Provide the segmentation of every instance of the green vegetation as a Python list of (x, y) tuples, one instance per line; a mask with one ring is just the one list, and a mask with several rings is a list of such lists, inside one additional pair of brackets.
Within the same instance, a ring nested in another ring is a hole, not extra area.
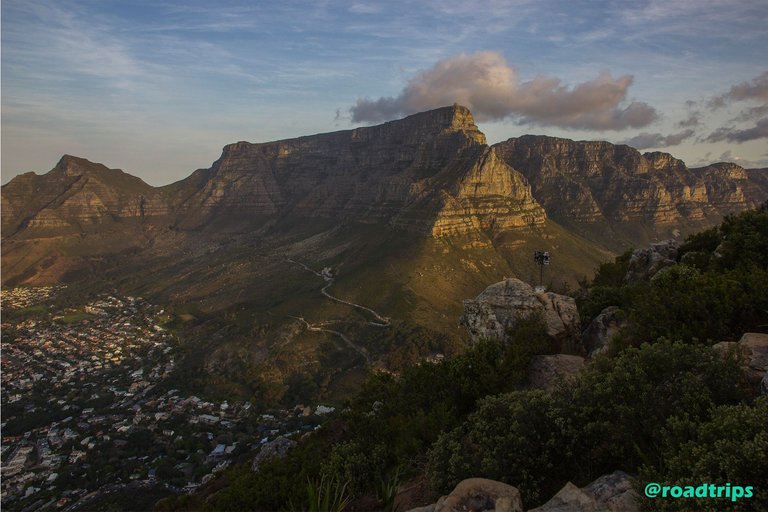
[[(257, 474), (243, 466), (227, 471), (219, 483), (225, 487), (205, 499), (204, 510), (275, 510), (292, 503), (306, 511), (319, 495), (331, 496), (341, 489), (355, 499), (378, 499), (379, 509), (391, 509), (397, 482), (425, 475), (437, 496), (467, 477), (489, 477), (518, 486), (527, 509), (542, 503), (569, 481), (583, 486), (599, 476), (619, 469), (638, 476), (638, 489), (651, 480), (666, 485), (690, 485), (704, 482), (754, 485), (757, 491), (747, 505), (754, 510), (768, 509), (768, 434), (766, 430), (768, 402), (745, 380), (738, 354), (717, 352), (708, 345), (724, 339), (736, 340), (746, 331), (765, 330), (768, 325), (768, 207), (725, 219), (722, 226), (691, 237), (680, 250), (680, 262), (658, 273), (650, 282), (626, 282), (624, 278), (631, 254), (627, 253), (600, 267), (593, 282), (584, 283), (577, 302), (587, 321), (607, 306), (619, 306), (630, 324), (609, 356), (595, 358), (577, 379), (551, 392), (524, 389), (530, 356), (553, 351), (540, 317), (521, 321), (506, 343), (485, 340), (447, 361), (407, 366), (411, 355), (404, 356), (402, 374), (374, 374), (323, 429), (300, 443), (285, 459), (266, 462)], [(683, 503), (699, 510), (743, 510), (745, 505), (724, 500)], [(663, 511), (682, 504), (656, 499), (643, 506)], [(427, 336), (418, 352), (433, 350), (440, 340)], [(386, 342), (397, 348), (406, 328)], [(180, 498), (177, 509), (199, 506)], [(302, 505), (289, 500), (298, 496), (308, 498)]]
[(584, 288), (577, 298), (584, 322), (595, 317), (605, 307), (615, 305), (628, 312), (631, 326), (627, 335), (635, 345), (662, 337), (709, 344), (724, 340), (736, 340), (745, 332), (765, 330), (768, 326), (768, 207), (763, 205), (760, 209), (725, 218), (722, 225), (692, 236), (680, 247), (677, 265), (662, 270), (648, 282), (628, 282), (623, 279), (629, 264), (631, 253), (622, 254), (614, 262), (601, 265), (592, 283), (583, 283)]

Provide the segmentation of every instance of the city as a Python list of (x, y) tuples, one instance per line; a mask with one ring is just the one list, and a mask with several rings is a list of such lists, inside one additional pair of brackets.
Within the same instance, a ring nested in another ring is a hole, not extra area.
[(248, 401), (210, 401), (169, 388), (168, 379), (173, 374), (179, 349), (176, 337), (161, 325), (170, 318), (163, 309), (137, 297), (103, 296), (80, 307), (58, 310), (54, 305), (57, 287), (19, 288), (3, 291), (2, 388), (2, 506), (9, 510), (74, 510), (109, 493), (141, 487), (153, 490), (156, 497), (194, 491), (234, 462), (247, 462), (264, 446), (313, 431), (331, 407), (298, 405), (293, 410), (260, 411)]

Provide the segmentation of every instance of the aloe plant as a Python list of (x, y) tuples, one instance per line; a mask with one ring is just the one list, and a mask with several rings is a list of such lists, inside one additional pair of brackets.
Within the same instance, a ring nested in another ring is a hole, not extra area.
[(308, 512), (342, 512), (347, 506), (351, 500), (351, 496), (348, 487), (349, 482), (342, 482), (336, 478), (331, 478), (323, 474), (319, 480), (313, 480), (309, 479), (307, 484)]

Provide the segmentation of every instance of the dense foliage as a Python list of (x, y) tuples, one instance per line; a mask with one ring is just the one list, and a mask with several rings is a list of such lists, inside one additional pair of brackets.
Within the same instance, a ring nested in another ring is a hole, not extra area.
[(618, 305), (629, 314), (631, 328), (627, 335), (636, 345), (662, 337), (709, 344), (724, 340), (736, 340), (745, 332), (768, 330), (768, 206), (726, 218), (722, 225), (692, 236), (680, 247), (677, 265), (662, 270), (648, 282), (624, 280), (630, 262), (631, 252), (626, 253), (600, 267), (593, 282), (585, 286), (578, 298), (579, 307), (584, 320), (588, 321), (596, 316), (607, 306)]
[(487, 397), (465, 423), (440, 438), (429, 453), (428, 474), (433, 484), (442, 491), (448, 491), (464, 478), (480, 475), (514, 484), (520, 489), (528, 506), (552, 495), (569, 480), (583, 485), (600, 475), (619, 468), (635, 473), (643, 463), (655, 468), (668, 455), (663, 446), (669, 417), (682, 415), (694, 424), (709, 419), (714, 405), (735, 404), (749, 397), (747, 390), (733, 384), (740, 382), (740, 370), (735, 357), (723, 360), (713, 349), (677, 342), (663, 341), (626, 350), (619, 357), (602, 359), (589, 366), (577, 383), (550, 393), (534, 390)]

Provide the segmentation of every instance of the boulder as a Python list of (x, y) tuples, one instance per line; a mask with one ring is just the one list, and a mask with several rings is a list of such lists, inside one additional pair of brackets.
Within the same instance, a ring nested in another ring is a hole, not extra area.
[(747, 378), (751, 383), (757, 386), (761, 389), (761, 393), (765, 394), (766, 378), (768, 370), (768, 334), (762, 333), (744, 333), (738, 343), (744, 355), (744, 367)]
[(607, 353), (609, 349), (611, 340), (627, 326), (627, 316), (621, 309), (615, 306), (609, 306), (601, 311), (599, 315), (594, 318), (583, 332), (581, 338), (582, 344), (587, 353), (587, 358), (591, 358), (597, 355)]
[(495, 339), (504, 339), (507, 331), (515, 326), (519, 319), (527, 317), (535, 313), (541, 314), (547, 327), (547, 333), (560, 341), (578, 335), (580, 319), (574, 298), (550, 292), (539, 292), (526, 283), (518, 279), (511, 278), (491, 285), (474, 299), (464, 300), (464, 313), (460, 321), (468, 330), (474, 342), (484, 338)]
[(635, 250), (630, 259), (627, 272), (624, 280), (632, 282), (649, 280), (661, 269), (674, 265), (676, 261), (678, 250), (678, 245), (674, 238), (660, 242), (652, 243), (648, 248)]
[(528, 512), (595, 512), (599, 510), (602, 512), (607, 509), (598, 508), (596, 500), (591, 496), (570, 482), (568, 482), (558, 493), (542, 506), (531, 510)]
[(601, 476), (582, 489), (596, 498), (597, 503), (605, 505), (608, 511), (613, 512), (635, 512), (639, 511), (639, 496), (632, 486), (632, 479), (628, 474), (622, 471), (616, 471), (610, 474)]
[(501, 482), (480, 478), (470, 478), (459, 483), (449, 495), (442, 498), (435, 505), (434, 512), (463, 512), (468, 511), (523, 512), (522, 502), (519, 490), (515, 487)]
[(274, 440), (263, 445), (253, 461), (252, 466), (252, 471), (258, 471), (261, 464), (268, 459), (273, 457), (280, 458), (284, 458), (287, 454), (289, 450), (296, 446), (297, 442), (282, 436), (280, 436)]
[(532, 357), (528, 372), (528, 385), (532, 388), (550, 391), (555, 389), (559, 381), (573, 377), (579, 373), (584, 366), (585, 362), (584, 358), (579, 356), (563, 354), (556, 354), (552, 355), (538, 355)]
[(639, 512), (639, 501), (638, 494), (633, 490), (630, 476), (620, 470), (611, 474), (602, 476), (581, 489), (569, 482), (551, 499), (547, 503), (527, 512)]

